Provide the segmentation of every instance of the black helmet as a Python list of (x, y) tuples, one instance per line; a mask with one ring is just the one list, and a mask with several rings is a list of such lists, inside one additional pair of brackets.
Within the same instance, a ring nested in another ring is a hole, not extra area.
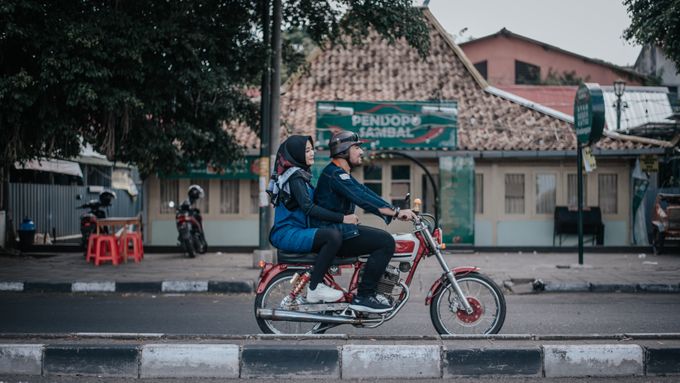
[(195, 200), (202, 198), (203, 198), (204, 194), (204, 192), (202, 188), (198, 185), (195, 184), (188, 187), (188, 195), (190, 199)]
[(110, 191), (104, 191), (99, 194), (99, 199), (100, 203), (104, 206), (110, 206), (113, 200), (116, 199), (116, 195), (114, 192)]
[(337, 157), (346, 158), (348, 150), (355, 145), (360, 145), (361, 143), (357, 134), (353, 132), (347, 131), (343, 131), (333, 135), (329, 141), (330, 155), (333, 158)]

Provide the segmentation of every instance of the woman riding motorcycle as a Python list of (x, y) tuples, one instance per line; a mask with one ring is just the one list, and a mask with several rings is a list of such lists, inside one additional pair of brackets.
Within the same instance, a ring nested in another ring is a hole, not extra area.
[(309, 303), (338, 301), (343, 295), (342, 291), (334, 289), (321, 283), (326, 272), (342, 244), (342, 234), (335, 228), (311, 228), (308, 223), (310, 217), (329, 222), (358, 224), (358, 217), (354, 214), (345, 215), (322, 208), (312, 202), (314, 190), (310, 182), (311, 178), (310, 167), (314, 162), (313, 140), (310, 136), (293, 135), (281, 144), (278, 150), (270, 187), (270, 192), (275, 209), (275, 219), (270, 235), (271, 244), (282, 251), (295, 253), (314, 252), (318, 253), (309, 283), (306, 298)]

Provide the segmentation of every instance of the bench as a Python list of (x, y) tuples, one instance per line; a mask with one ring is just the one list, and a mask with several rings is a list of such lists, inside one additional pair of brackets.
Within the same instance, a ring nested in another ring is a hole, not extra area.
[[(576, 208), (572, 208), (565, 206), (556, 206), (554, 218), (553, 247), (555, 244), (555, 239), (558, 238), (560, 247), (562, 245), (563, 235), (578, 235), (578, 212)], [(587, 207), (583, 209), (583, 236), (587, 235), (591, 237), (592, 244), (603, 245), (604, 241), (604, 226), (602, 219), (601, 211), (599, 207)]]

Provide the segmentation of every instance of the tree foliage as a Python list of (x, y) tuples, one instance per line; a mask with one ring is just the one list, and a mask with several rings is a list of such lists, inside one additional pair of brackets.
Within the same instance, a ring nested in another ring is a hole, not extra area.
[(624, 0), (624, 4), (627, 8), (628, 12), (631, 17), (631, 24), (624, 32), (623, 37), (628, 40), (632, 40), (642, 45), (649, 44), (661, 47), (668, 58), (674, 62), (680, 72), (680, 0)]
[[(225, 166), (242, 155), (242, 150), (224, 127), (224, 121), (242, 121), (255, 129), (259, 127), (258, 107), (245, 94), (246, 89), (259, 86), (267, 45), (262, 40), (261, 2), (249, 0), (210, 0), (206, 1), (168, 0), (133, 1), (117, 0), (5, 0), (0, 3), (0, 127), (3, 144), (0, 154), (3, 164), (41, 157), (71, 157), (79, 154), (81, 139), (89, 142), (111, 159), (136, 164), (143, 173), (183, 171), (189, 163), (203, 162), (218, 167)], [(351, 36), (356, 42), (371, 26), (391, 41), (404, 37), (425, 56), (429, 45), (426, 25), (420, 11), (412, 7), (411, 0), (379, 1), (352, 0), (332, 1), (294, 0), (284, 3), (284, 27), (301, 31), (318, 45), (343, 43), (343, 35)]]

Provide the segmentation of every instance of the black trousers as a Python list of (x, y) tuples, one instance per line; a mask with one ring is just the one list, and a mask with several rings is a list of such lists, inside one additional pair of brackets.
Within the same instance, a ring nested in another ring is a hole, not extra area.
[(334, 258), (338, 252), (342, 244), (342, 235), (339, 230), (328, 228), (319, 228), (316, 232), (312, 247), (312, 251), (317, 253), (315, 264), (313, 268), (309, 284), (310, 289), (316, 289), (317, 285), (322, 282), (324, 276), (328, 269), (332, 264)]
[(338, 252), (338, 256), (343, 257), (354, 257), (366, 254), (370, 254), (368, 260), (364, 267), (363, 276), (358, 287), (358, 295), (364, 296), (369, 295), (374, 293), (379, 280), (385, 271), (395, 250), (395, 241), (391, 234), (383, 230), (371, 227), (363, 226), (358, 226), (359, 232), (358, 236), (344, 241)]

